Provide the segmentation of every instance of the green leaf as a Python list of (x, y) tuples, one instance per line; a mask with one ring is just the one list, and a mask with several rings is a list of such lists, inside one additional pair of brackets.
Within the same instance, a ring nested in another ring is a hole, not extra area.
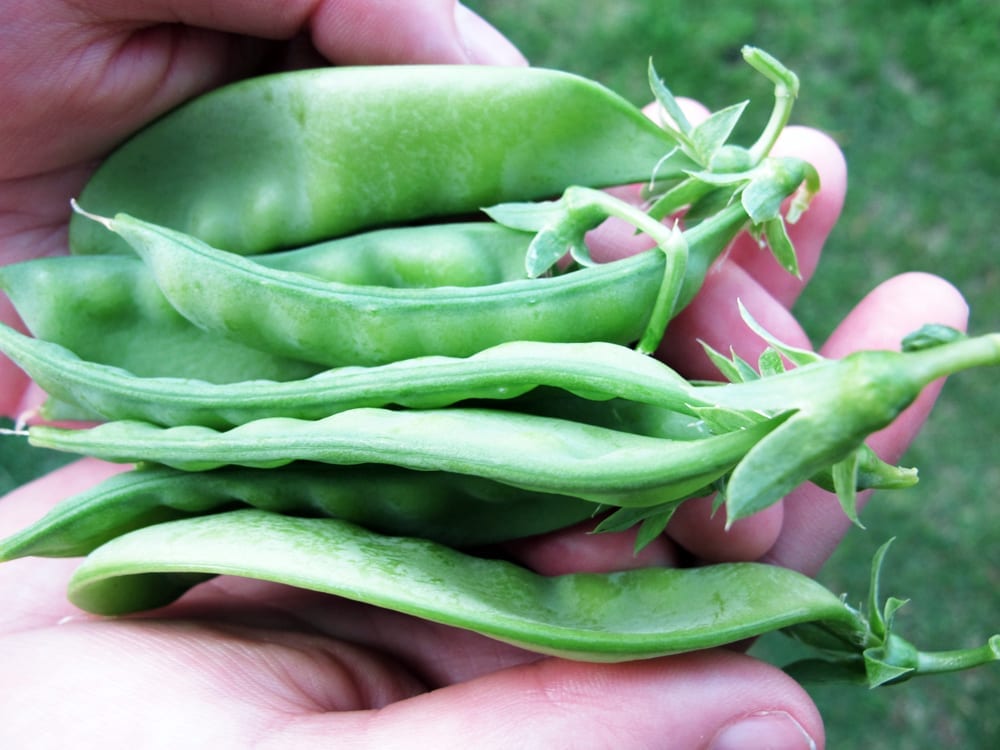
[(866, 649), (863, 654), (868, 686), (872, 688), (879, 687), (888, 683), (901, 681), (904, 677), (916, 671), (913, 667), (905, 666), (898, 666), (884, 660), (884, 650), (880, 648)]
[(651, 58), (648, 67), (648, 78), (650, 87), (656, 101), (673, 121), (678, 131), (667, 129), (667, 131), (678, 137), (678, 142), (684, 144), (690, 144), (689, 136), (692, 131), (692, 127), (676, 99), (656, 71)]
[(889, 633), (880, 602), (881, 601), (880, 586), (881, 574), (885, 558), (894, 538), (890, 538), (887, 542), (880, 546), (873, 558), (871, 567), (868, 600), (868, 614), (872, 633), (875, 637), (884, 642), (887, 638)]
[(732, 361), (703, 341), (700, 341), (703, 349), (712, 363), (727, 380), (732, 383), (737, 383), (744, 382), (744, 373)]
[(760, 325), (741, 301), (737, 300), (739, 311), (742, 319), (748, 328), (794, 364), (800, 366), (824, 361), (823, 357), (814, 351), (790, 346), (782, 342)]
[(712, 190), (713, 186), (690, 176), (676, 185), (655, 199), (647, 212), (654, 219), (661, 220), (675, 213), (686, 206), (691, 205), (699, 200)]
[(858, 517), (857, 506), (857, 483), (860, 460), (859, 451), (854, 451), (845, 459), (833, 465), (832, 470), (832, 477), (834, 488), (842, 509), (849, 519), (860, 528), (865, 528)]
[(749, 102), (744, 101), (713, 113), (696, 127), (691, 134), (691, 139), (701, 159), (707, 164), (711, 162), (713, 156), (724, 146), (738, 122), (741, 118)]
[(771, 252), (782, 267), (797, 278), (801, 278), (796, 252), (791, 240), (787, 233), (785, 221), (778, 216), (763, 223), (764, 234)]
[(767, 420), (768, 416), (755, 412), (718, 406), (709, 406), (705, 407), (693, 407), (693, 410), (697, 415), (708, 427), (713, 434), (722, 434), (749, 427)]
[(758, 359), (758, 371), (762, 377), (768, 377), (780, 374), (786, 371), (783, 359), (778, 351), (772, 347), (767, 347), (761, 354)]

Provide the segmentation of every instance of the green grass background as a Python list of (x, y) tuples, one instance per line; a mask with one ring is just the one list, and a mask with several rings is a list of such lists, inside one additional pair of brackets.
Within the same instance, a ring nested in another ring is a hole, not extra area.
[[(996, 51), (1000, 5), (967, 0), (952, 2), (885, 0), (760, 1), (592, 0), (574, 3), (563, 0), (469, 0), (468, 5), (485, 16), (515, 41), (535, 65), (557, 67), (594, 77), (640, 105), (650, 99), (644, 76), (649, 57), (673, 91), (717, 108), (751, 97), (746, 139), (759, 128), (770, 107), (769, 90), (741, 61), (738, 49), (748, 42), (769, 51), (795, 70), (803, 84), (793, 121), (824, 129), (837, 139), (849, 162), (850, 188), (842, 219), (835, 229), (815, 277), (795, 310), (815, 342), (820, 342), (872, 285), (903, 271), (922, 270), (941, 274), (964, 292), (972, 308), (971, 330), (981, 332), (1000, 330), (1000, 264), (996, 256), (1000, 179), (997, 118), (1000, 98), (1000, 56)], [(876, 548), (890, 536), (898, 537), (885, 568), (886, 593), (912, 599), (899, 615), (900, 632), (925, 648), (975, 645), (1000, 628), (1000, 464), (997, 460), (996, 370), (964, 373), (949, 381), (929, 424), (905, 458), (921, 470), (921, 484), (909, 492), (877, 494), (863, 515), (867, 530), (852, 531), (820, 576), (824, 583), (855, 598), (865, 594), (869, 562)], [(830, 748), (990, 748), (1000, 746), (1000, 665), (961, 674), (932, 677), (877, 691), (841, 687), (810, 690), (827, 720)], [(766, 638), (757, 653), (780, 662), (787, 655), (781, 641)]]
[[(590, 0), (576, 4), (565, 0), (469, 0), (467, 4), (488, 18), (520, 46), (534, 64), (561, 68), (593, 77), (641, 105), (649, 99), (644, 75), (649, 57), (676, 94), (695, 97), (715, 108), (751, 97), (746, 133), (758, 129), (770, 107), (770, 90), (740, 61), (739, 48), (749, 42), (775, 54), (799, 74), (803, 87), (793, 120), (827, 130), (839, 141), (849, 161), (850, 189), (842, 221), (836, 227), (816, 276), (795, 310), (814, 340), (819, 342), (874, 283), (909, 269), (942, 274), (965, 293), (972, 307), (972, 331), (1000, 330), (1000, 265), (994, 256), (1000, 177), (996, 119), (1000, 85), (1000, 58), (994, 50), (1000, 19), (1000, 5), (967, 0), (954, 2), (797, 0), (680, 3), (673, 0)], [(821, 574), (822, 582), (855, 598), (864, 595), (871, 554), (888, 536), (898, 537), (886, 569), (886, 592), (913, 600), (899, 615), (900, 632), (926, 648), (972, 647), (1000, 628), (1000, 512), (1000, 462), (996, 461), (997, 420), (995, 370), (964, 373), (949, 382), (933, 417), (905, 460), (921, 469), (921, 485), (905, 493), (878, 495), (863, 514), (868, 530), (852, 532)], [(1000, 740), (1000, 666), (927, 679), (877, 691), (843, 687), (810, 689), (826, 718), (830, 748), (993, 748)], [(6, 440), (0, 452), (0, 493), (62, 463), (62, 457)], [(779, 662), (788, 655), (781, 639), (764, 639), (757, 653)]]

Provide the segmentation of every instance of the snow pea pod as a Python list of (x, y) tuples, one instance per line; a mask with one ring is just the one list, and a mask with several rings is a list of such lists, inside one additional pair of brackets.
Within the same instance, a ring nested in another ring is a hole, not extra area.
[(170, 520), (249, 507), (295, 516), (340, 518), (381, 533), (423, 537), (455, 548), (489, 544), (555, 530), (590, 518), (596, 510), (592, 503), (564, 496), (530, 492), (474, 477), (438, 472), (416, 472), (388, 466), (337, 467), (302, 462), (271, 470), (230, 467), (195, 474), (162, 467), (146, 467), (119, 474), (60, 503), (41, 519), (0, 541), (0, 562), (27, 556), (61, 557), (86, 555), (100, 545), (129, 531)]
[(335, 464), (383, 463), (421, 470), (438, 470), (479, 476), (532, 491), (562, 494), (612, 505), (644, 505), (661, 503), (700, 491), (731, 469), (748, 450), (782, 421), (780, 416), (739, 430), (698, 440), (670, 440), (653, 438), (568, 421), (502, 411), (456, 408), (417, 411), (358, 408), (313, 421), (278, 418), (259, 419), (224, 432), (193, 426), (162, 428), (145, 422), (127, 421), (110, 422), (89, 429), (70, 430), (39, 425), (28, 428), (29, 441), (36, 445), (127, 463), (146, 462), (159, 463), (190, 471), (203, 471), (227, 464), (271, 469), (300, 459)]
[(216, 575), (233, 575), (275, 582), (347, 598), (475, 632), (540, 653), (593, 662), (619, 662), (722, 646), (778, 630), (795, 631), (795, 636), (830, 657), (825, 665), (858, 674), (873, 687), (928, 674), (966, 669), (1000, 660), (1000, 634), (992, 637), (982, 646), (946, 652), (922, 652), (895, 633), (892, 614), (902, 602), (890, 599), (883, 612), (878, 594), (878, 572), (885, 547), (875, 556), (868, 612), (862, 613), (815, 581), (790, 569), (758, 563), (731, 563), (684, 569), (653, 567), (601, 574), (588, 573), (543, 577), (506, 561), (474, 557), (423, 539), (383, 536), (341, 520), (297, 518), (258, 510), (240, 510), (155, 525), (116, 538), (90, 554), (70, 578), (68, 596), (76, 605), (95, 614), (118, 615), (169, 605), (193, 586)]
[[(674, 141), (636, 107), (599, 84), (572, 74), (545, 69), (462, 66), (394, 66), (317, 69), (264, 76), (223, 87), (189, 102), (141, 131), (107, 158), (80, 195), (82, 205), (98, 213), (126, 212), (198, 237), (208, 243), (243, 255), (315, 242), (372, 228), (433, 217), (466, 215), (493, 203), (537, 199), (561, 193), (569, 185), (605, 186), (648, 181), (657, 162), (674, 148)], [(76, 253), (126, 252), (128, 247), (101, 228), (74, 217), (70, 229), (70, 247)], [(675, 171), (695, 166), (679, 152), (670, 159)]]
[[(563, 275), (464, 288), (398, 289), (322, 282), (301, 274), (263, 268), (249, 259), (210, 246), (193, 237), (120, 214), (113, 219), (93, 218), (127, 239), (149, 267), (161, 290), (179, 312), (202, 328), (275, 354), (334, 366), (346, 364), (374, 365), (431, 354), (462, 357), (508, 340), (563, 341), (607, 341), (624, 344), (637, 340), (643, 333), (664, 281), (665, 255), (659, 248), (614, 262), (591, 266)], [(685, 306), (696, 293), (712, 260), (727, 247), (748, 219), (744, 206), (737, 202), (683, 233), (689, 255), (675, 311)], [(801, 174), (793, 167), (778, 177), (789, 194), (801, 183)]]
[(170, 306), (141, 262), (136, 257), (120, 256), (61, 257), (41, 258), (0, 267), (0, 287), (8, 295), (25, 324), (35, 336), (65, 347), (84, 359), (120, 367), (142, 376), (196, 377), (209, 382), (231, 382), (255, 377), (279, 380), (300, 379), (318, 372), (322, 367), (291, 358), (271, 354), (197, 329)]
[(812, 580), (790, 570), (762, 564), (728, 564), (689, 569), (649, 568), (607, 574), (577, 574), (546, 578), (509, 563), (464, 555), (443, 545), (413, 538), (381, 536), (340, 520), (296, 518), (249, 509), (161, 524), (121, 536), (94, 551), (73, 575), (68, 596), (79, 607), (98, 614), (115, 615), (166, 605), (202, 579), (217, 574), (241, 575), (339, 595), (477, 632), (540, 652), (593, 661), (631, 660), (723, 645), (799, 623), (821, 620), (843, 632), (864, 634), (864, 622), (834, 594)]
[(62, 402), (75, 404), (106, 420), (137, 419), (164, 425), (201, 425), (220, 429), (267, 417), (317, 419), (352, 408), (390, 406), (429, 408), (446, 406), (467, 399), (510, 399), (542, 385), (557, 386), (589, 398), (604, 399), (616, 396), (667, 407), (693, 418), (692, 406), (701, 403), (694, 388), (665, 365), (625, 347), (599, 342), (576, 344), (550, 344), (535, 342), (506, 342), (466, 358), (429, 356), (372, 367), (344, 366), (305, 379), (285, 382), (253, 380), (227, 384), (215, 384), (188, 378), (140, 378), (120, 369), (82, 360), (61, 346), (22, 335), (0, 323), (0, 349), (15, 361), (50, 395)]

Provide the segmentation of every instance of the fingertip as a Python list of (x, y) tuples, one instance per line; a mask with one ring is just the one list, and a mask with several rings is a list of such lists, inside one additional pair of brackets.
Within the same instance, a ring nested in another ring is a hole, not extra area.
[(879, 284), (846, 316), (821, 349), (823, 356), (837, 358), (860, 349), (898, 349), (904, 336), (924, 325), (934, 323), (948, 326), (964, 331), (967, 327), (970, 313), (968, 304), (960, 291), (951, 283), (939, 276), (930, 273), (914, 271), (900, 274)]
[(667, 529), (668, 536), (691, 554), (700, 560), (711, 563), (722, 562), (753, 561), (762, 558), (772, 547), (779, 537), (782, 528), (783, 510), (781, 503), (775, 504), (749, 517), (736, 521), (727, 530), (725, 509), (713, 510), (713, 498), (706, 497), (686, 501), (677, 509)]

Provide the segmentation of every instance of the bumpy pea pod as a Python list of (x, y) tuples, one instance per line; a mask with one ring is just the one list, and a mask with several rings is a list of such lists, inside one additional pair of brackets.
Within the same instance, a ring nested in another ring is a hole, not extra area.
[[(91, 211), (103, 213), (127, 212), (241, 254), (251, 254), (318, 241), (370, 228), (441, 216), (462, 216), (494, 203), (540, 199), (559, 194), (570, 185), (604, 186), (648, 181), (653, 165), (674, 147), (671, 137), (627, 101), (592, 80), (546, 69), (461, 66), (395, 66), (319, 69), (259, 77), (216, 90), (186, 104), (146, 128), (108, 157), (82, 192), (81, 203)], [(99, 227), (74, 217), (70, 229), (70, 247), (77, 253), (125, 252), (128, 246)], [(695, 165), (679, 152), (662, 171), (677, 174)]]
[(695, 389), (666, 365), (623, 346), (598, 342), (571, 344), (516, 342), (501, 344), (466, 358), (427, 356), (374, 367), (346, 366), (329, 370), (306, 379), (282, 382), (255, 380), (219, 385), (189, 378), (141, 378), (121, 369), (82, 360), (61, 346), (26, 336), (0, 324), (0, 349), (14, 360), (50, 395), (62, 402), (75, 404), (106, 420), (135, 419), (171, 426), (190, 424), (222, 429), (266, 417), (317, 419), (352, 408), (391, 406), (426, 408), (447, 406), (466, 399), (510, 399), (543, 385), (555, 386), (592, 399), (623, 398), (662, 406), (694, 418), (693, 406), (708, 404), (699, 400)]
[(269, 470), (229, 467), (195, 474), (162, 467), (146, 467), (119, 474), (56, 505), (48, 514), (0, 542), (0, 562), (26, 556), (64, 557), (85, 555), (100, 545), (129, 531), (170, 520), (249, 507), (295, 516), (340, 518), (381, 533), (417, 536), (455, 547), (490, 544), (555, 530), (589, 518), (594, 512), (594, 504), (565, 496), (529, 492), (474, 477), (438, 472), (417, 472), (385, 466), (334, 467), (304, 462)]
[[(93, 552), (75, 572), (69, 584), (69, 598), (81, 608), (98, 614), (117, 615), (167, 605), (203, 579), (218, 574), (245, 576), (341, 596), (475, 632), (538, 652), (587, 661), (627, 661), (720, 646), (796, 625), (818, 623), (843, 642), (854, 642), (856, 651), (878, 649), (879, 636), (862, 615), (816, 581), (788, 569), (756, 563), (722, 564), (690, 569), (648, 568), (604, 574), (573, 574), (545, 578), (508, 562), (472, 557), (426, 540), (382, 536), (340, 520), (295, 518), (248, 509), (156, 525), (117, 538)], [(962, 661), (952, 659), (953, 668), (965, 668), (1000, 659), (1000, 637), (995, 637), (986, 648), (969, 650)], [(930, 659), (910, 646), (908, 652), (919, 656), (909, 674), (919, 674)], [(909, 645), (894, 635), (896, 645)]]
[[(334, 366), (345, 364), (379, 364), (430, 354), (466, 356), (506, 340), (573, 341), (599, 340), (625, 344), (637, 340), (646, 330), (665, 285), (678, 289), (668, 312), (675, 313), (693, 298), (712, 260), (724, 250), (748, 220), (745, 205), (737, 202), (683, 233), (686, 259), (682, 274), (669, 280), (672, 253), (659, 249), (562, 275), (467, 288), (396, 289), (322, 282), (304, 275), (264, 268), (248, 259), (209, 246), (195, 238), (124, 215), (109, 219), (92, 217), (127, 240), (148, 265), (161, 290), (179, 312), (200, 327), (272, 353)], [(777, 193), (790, 195), (804, 179), (805, 166), (793, 159), (772, 174)], [(581, 202), (581, 210), (593, 217), (592, 205), (603, 213), (610, 199), (594, 193), (594, 203)], [(618, 202), (642, 226), (649, 224), (644, 213)]]
[(38, 337), (65, 347), (84, 359), (120, 367), (142, 376), (196, 377), (209, 382), (230, 382), (256, 378), (280, 380), (300, 379), (318, 372), (322, 367), (288, 357), (278, 356), (200, 330), (184, 318), (168, 303), (139, 259), (128, 256), (63, 257), (41, 258), (0, 267), (0, 289), (6, 292), (29, 330)]
[(400, 288), (423, 288), (443, 286), (484, 286), (525, 278), (524, 258), (532, 238), (530, 234), (487, 221), (419, 225), (368, 231), (289, 250), (253, 256), (253, 261), (270, 268), (301, 273), (325, 280), (355, 285), (367, 285)]
[(316, 421), (268, 417), (222, 432), (194, 426), (163, 428), (139, 421), (111, 422), (84, 430), (69, 430), (38, 425), (28, 428), (29, 440), (36, 445), (128, 463), (145, 462), (159, 463), (190, 471), (202, 471), (226, 464), (272, 469), (301, 459), (336, 464), (383, 463), (421, 470), (438, 470), (479, 476), (532, 491), (562, 494), (614, 505), (645, 505), (665, 502), (703, 489), (730, 470), (757, 441), (783, 421), (781, 416), (738, 430), (700, 440), (664, 440), (573, 422), (518, 413), (456, 407), (424, 411), (357, 408)]

